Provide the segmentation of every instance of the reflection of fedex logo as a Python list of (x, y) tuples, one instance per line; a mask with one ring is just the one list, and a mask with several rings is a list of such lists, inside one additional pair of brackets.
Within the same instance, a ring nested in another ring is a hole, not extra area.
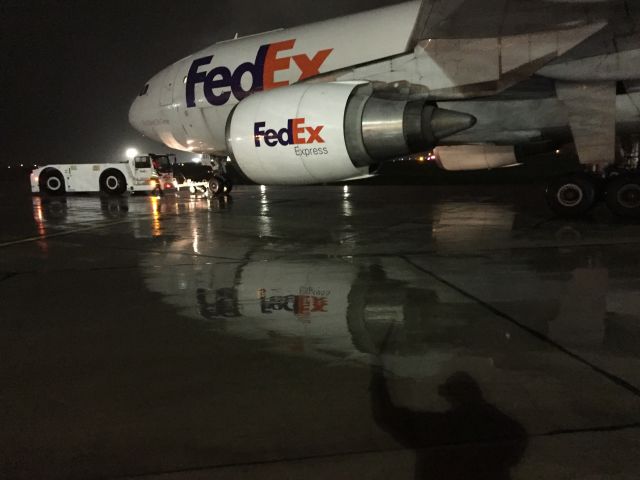
[(258, 122), (254, 124), (254, 129), (255, 147), (261, 147), (262, 140), (269, 147), (274, 147), (279, 144), (283, 146), (307, 144), (320, 143), (326, 143), (320, 135), (325, 126), (310, 127), (304, 125), (306, 119), (302, 118), (296, 118), (294, 119), (289, 119), (286, 127), (278, 131), (271, 129), (266, 129), (266, 122)]
[[(301, 71), (300, 81), (320, 74), (320, 69), (334, 49), (319, 50), (312, 58), (305, 54), (279, 57), (280, 52), (289, 51), (295, 47), (296, 39), (261, 46), (254, 63), (248, 62), (242, 64), (233, 72), (227, 67), (219, 66), (208, 71), (200, 71), (202, 67), (209, 66), (213, 59), (213, 55), (194, 60), (186, 78), (186, 95), (187, 107), (196, 107), (195, 94), (195, 86), (203, 83), (204, 96), (211, 105), (218, 106), (226, 104), (230, 99), (232, 94), (239, 101), (256, 91), (267, 90), (290, 85), (290, 81), (276, 81), (277, 72), (289, 70), (293, 61)], [(251, 86), (246, 90), (241, 81), (249, 74), (251, 78)]]
[(325, 297), (319, 297), (308, 295), (299, 295), (277, 296), (268, 297), (265, 288), (258, 291), (261, 304), (261, 310), (263, 314), (272, 314), (279, 311), (290, 312), (297, 316), (302, 317), (315, 313), (328, 313), (329, 300)]

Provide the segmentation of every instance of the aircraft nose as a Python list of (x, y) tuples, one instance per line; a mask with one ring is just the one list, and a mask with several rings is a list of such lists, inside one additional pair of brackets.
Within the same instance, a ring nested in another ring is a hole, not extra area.
[(142, 103), (139, 98), (136, 98), (132, 104), (129, 111), (129, 122), (134, 129), (143, 134), (147, 134), (144, 130), (143, 110)]
[(156, 124), (154, 120), (158, 115), (157, 109), (154, 109), (151, 99), (143, 95), (136, 98), (131, 105), (129, 112), (129, 122), (131, 126), (144, 136), (154, 140), (159, 141), (157, 132), (154, 127)]

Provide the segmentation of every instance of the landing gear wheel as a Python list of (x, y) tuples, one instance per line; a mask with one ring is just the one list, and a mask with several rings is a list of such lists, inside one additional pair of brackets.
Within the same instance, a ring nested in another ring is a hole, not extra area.
[(100, 179), (100, 188), (101, 192), (105, 193), (112, 196), (116, 196), (121, 195), (126, 192), (127, 188), (126, 180), (124, 176), (120, 171), (114, 170), (109, 170), (102, 175)]
[(613, 213), (622, 217), (636, 219), (640, 218), (640, 176), (636, 175), (626, 176), (617, 177), (611, 180), (606, 187), (606, 202), (609, 208)]
[(59, 171), (55, 170), (50, 170), (52, 171), (47, 171), (42, 174), (40, 180), (40, 190), (50, 195), (55, 196), (63, 195), (66, 191), (65, 186), (64, 177)]
[(548, 205), (556, 214), (566, 217), (574, 217), (581, 216), (589, 212), (595, 205), (597, 197), (597, 183), (595, 179), (585, 174), (575, 174), (553, 180), (547, 187), (546, 192), (546, 197)]
[(225, 193), (227, 195), (231, 193), (233, 189), (233, 185), (234, 186), (230, 179), (229, 179), (226, 177), (222, 177), (223, 183), (224, 181)]
[(209, 181), (209, 190), (212, 196), (219, 196), (225, 194), (225, 185), (223, 181), (220, 177), (212, 177)]

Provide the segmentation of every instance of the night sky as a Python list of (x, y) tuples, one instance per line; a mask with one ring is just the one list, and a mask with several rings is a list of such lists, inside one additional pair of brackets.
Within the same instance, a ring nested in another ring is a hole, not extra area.
[(250, 0), (189, 0), (107, 0), (0, 0), (0, 45), (2, 108), (0, 112), (0, 165), (121, 161), (127, 146), (135, 146), (142, 151), (163, 152), (167, 148), (141, 137), (128, 123), (128, 111), (130, 104), (147, 79), (173, 62), (218, 41), (231, 38), (237, 33), (243, 35), (302, 24), (400, 2), (392, 0), (297, 0), (272, 0), (265, 2)]

